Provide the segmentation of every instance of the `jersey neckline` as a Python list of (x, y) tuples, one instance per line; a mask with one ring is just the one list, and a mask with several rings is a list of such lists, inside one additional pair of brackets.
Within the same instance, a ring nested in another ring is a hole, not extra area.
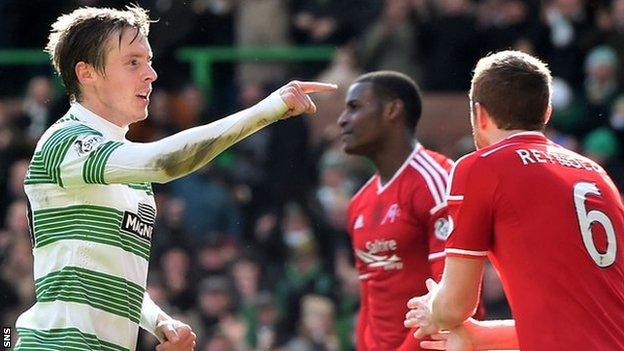
[(401, 166), (396, 170), (391, 179), (386, 182), (382, 186), (380, 176), (378, 170), (374, 176), (376, 185), (377, 193), (378, 195), (385, 191), (403, 172), (403, 171), (410, 163), (410, 162), (416, 154), (418, 152), (423, 148), (420, 143), (416, 143), (416, 144), (413, 150), (409, 155)]
[(117, 140), (125, 140), (125, 135), (128, 131), (128, 127), (121, 127), (116, 125), (102, 117), (91, 111), (84, 106), (77, 102), (73, 102), (70, 108), (69, 113), (75, 115), (81, 120), (95, 125), (96, 129), (105, 133), (107, 137)]

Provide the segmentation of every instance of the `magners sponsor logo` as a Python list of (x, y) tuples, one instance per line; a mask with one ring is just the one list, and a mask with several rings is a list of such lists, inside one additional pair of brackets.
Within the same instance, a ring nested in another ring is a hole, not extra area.
[(151, 241), (155, 217), (155, 211), (153, 207), (147, 204), (141, 203), (140, 202), (137, 214), (125, 210), (122, 221), (121, 230), (127, 233), (133, 234), (148, 241)]

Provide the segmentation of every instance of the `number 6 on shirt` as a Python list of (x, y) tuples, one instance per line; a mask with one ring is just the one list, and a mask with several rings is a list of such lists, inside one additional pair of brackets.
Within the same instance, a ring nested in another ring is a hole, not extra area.
[[(582, 238), (585, 246), (590, 256), (598, 266), (604, 268), (614, 264), (616, 257), (617, 245), (614, 227), (608, 216), (602, 211), (595, 209), (587, 211), (585, 204), (587, 194), (602, 196), (595, 183), (584, 182), (580, 182), (574, 185), (574, 201), (579, 223)], [(606, 253), (600, 253), (594, 244), (592, 232), (592, 226), (594, 222), (600, 223), (604, 228), (607, 240)]]

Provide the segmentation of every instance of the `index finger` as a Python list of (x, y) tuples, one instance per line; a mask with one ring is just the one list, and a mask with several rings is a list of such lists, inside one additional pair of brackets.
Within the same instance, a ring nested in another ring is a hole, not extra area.
[(337, 85), (335, 84), (316, 82), (299, 82), (298, 84), (302, 91), (307, 94), (308, 93), (327, 92), (331, 92), (337, 90)]

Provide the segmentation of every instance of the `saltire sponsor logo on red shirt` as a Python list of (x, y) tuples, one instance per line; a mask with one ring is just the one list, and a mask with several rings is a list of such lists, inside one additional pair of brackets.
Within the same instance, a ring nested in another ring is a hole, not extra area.
[(366, 242), (366, 247), (368, 251), (357, 249), (355, 250), (356, 256), (364, 262), (370, 268), (378, 268), (380, 267), (386, 270), (395, 269), (403, 269), (403, 264), (401, 258), (395, 254), (377, 254), (381, 252), (396, 251), (397, 249), (397, 244), (395, 240), (390, 240), (376, 239), (378, 240)]

